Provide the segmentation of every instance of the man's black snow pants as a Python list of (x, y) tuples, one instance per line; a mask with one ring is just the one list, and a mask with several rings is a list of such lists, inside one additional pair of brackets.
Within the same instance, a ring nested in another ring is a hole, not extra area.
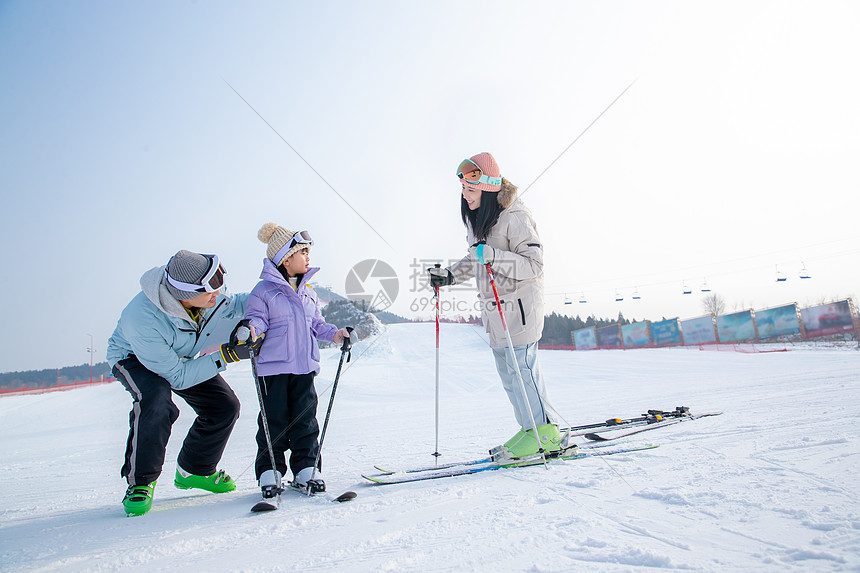
[(240, 412), (239, 400), (226, 382), (219, 376), (182, 390), (172, 389), (165, 379), (145, 368), (134, 355), (115, 364), (112, 373), (133, 397), (133, 403), (129, 418), (130, 428), (121, 475), (127, 478), (129, 485), (149, 484), (161, 474), (172, 425), (179, 416), (179, 410), (172, 400), (172, 393), (179, 395), (193, 408), (197, 415), (183, 443), (177, 462), (182, 469), (192, 474), (206, 476), (214, 474)]
[[(286, 476), (287, 466), (285, 456), (287, 450), (291, 451), (289, 467), (294, 474), (313, 465), (319, 451), (318, 437), (319, 427), (316, 416), (318, 400), (314, 385), (315, 372), (301, 375), (285, 374), (259, 377), (264, 396), (263, 402), (268, 422), (274, 453), (276, 469), (282, 476)], [(256, 437), (258, 448), (255, 466), (256, 476), (258, 480), (263, 472), (272, 468), (263, 427), (262, 415), (258, 415), (258, 430)], [(322, 463), (321, 459), (317, 468), (321, 469)]]

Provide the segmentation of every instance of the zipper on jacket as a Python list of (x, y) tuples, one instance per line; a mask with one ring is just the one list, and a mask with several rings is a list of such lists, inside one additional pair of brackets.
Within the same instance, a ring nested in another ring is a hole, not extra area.
[(220, 301), (218, 305), (212, 309), (212, 312), (208, 315), (205, 318), (198, 326), (196, 333), (196, 338), (195, 343), (199, 341), (200, 336), (208, 323), (214, 316), (216, 312), (224, 303), (226, 298)]
[(521, 315), (522, 323), (523, 327), (524, 326), (526, 325), (526, 321), (523, 304), (521, 298), (518, 298), (518, 302)]

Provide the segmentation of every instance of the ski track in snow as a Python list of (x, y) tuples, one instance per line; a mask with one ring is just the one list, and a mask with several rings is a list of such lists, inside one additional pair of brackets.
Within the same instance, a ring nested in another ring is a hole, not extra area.
[[(173, 488), (176, 455), (194, 415), (182, 399), (152, 511), (143, 517), (125, 518), (120, 502), (126, 486), (119, 476), (131, 397), (117, 384), (0, 400), (0, 571), (187, 571), (190, 566), (203, 571), (520, 571), (540, 573), (568, 571), (860, 571), (860, 480), (857, 476), (860, 352), (830, 349), (755, 355), (678, 349), (579, 352), (541, 351), (551, 401), (568, 423), (578, 424), (686, 405), (696, 412), (723, 410), (724, 415), (686, 422), (619, 440), (619, 444), (660, 442), (654, 450), (531, 467), (398, 485), (370, 486), (359, 476), (377, 464), (396, 469), (432, 464), (435, 445), (435, 327), (431, 324), (393, 325), (375, 339), (360, 342), (343, 372), (324, 448), (324, 477), (333, 496), (352, 488), (360, 496), (344, 505), (285, 491), (280, 511), (253, 515), (248, 510), (260, 498), (253, 474), (257, 402), (248, 364), (233, 365), (224, 375), (242, 400), (243, 410), (221, 464), (237, 481), (238, 491), (219, 495)], [(484, 456), (486, 449), (505, 440), (516, 428), (481, 327), (444, 324), (442, 329), (440, 440), (441, 462)], [(339, 351), (323, 350), (323, 371), (317, 381), (323, 420)]]

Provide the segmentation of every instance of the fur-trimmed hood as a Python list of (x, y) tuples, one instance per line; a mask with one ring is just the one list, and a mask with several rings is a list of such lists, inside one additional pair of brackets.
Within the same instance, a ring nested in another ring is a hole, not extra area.
[(502, 177), (502, 182), (501, 189), (498, 193), (497, 199), (500, 206), (504, 209), (506, 209), (512, 205), (516, 199), (517, 195), (517, 187), (508, 180)]

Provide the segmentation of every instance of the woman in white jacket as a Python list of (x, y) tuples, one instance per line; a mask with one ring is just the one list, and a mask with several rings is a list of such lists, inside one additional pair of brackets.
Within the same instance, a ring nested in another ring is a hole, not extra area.
[[(510, 457), (520, 457), (538, 453), (539, 447), (532, 426), (532, 418), (537, 427), (542, 448), (548, 453), (563, 448), (557, 423), (549, 405), (538, 359), (537, 348), (544, 324), (543, 277), (543, 252), (536, 225), (528, 209), (516, 196), (517, 187), (500, 175), (500, 168), (491, 153), (483, 152), (463, 161), (456, 170), (461, 183), (461, 216), (467, 231), (468, 255), (446, 269), (429, 269), (431, 287), (463, 283), (474, 277), (477, 284), (483, 322), (488, 333), (498, 372), (521, 429), (503, 445), (490, 451)], [(526, 392), (525, 400), (514, 368), (509, 357), (506, 338), (487, 271), (481, 263), (476, 251), (482, 243), (484, 262), (491, 265), (507, 327), (513, 343), (516, 359)]]

